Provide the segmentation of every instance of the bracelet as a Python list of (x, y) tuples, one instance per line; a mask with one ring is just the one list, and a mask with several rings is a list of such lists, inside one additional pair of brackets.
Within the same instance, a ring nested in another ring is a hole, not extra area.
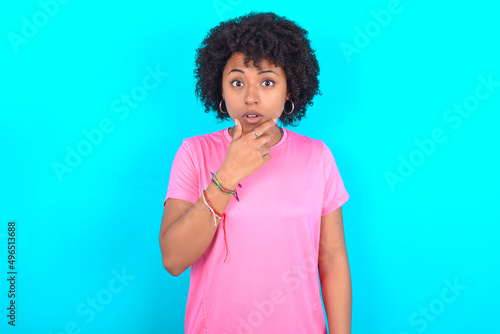
[(213, 207), (208, 199), (207, 195), (205, 190), (203, 190), (203, 199), (208, 209), (212, 212), (214, 219), (214, 225), (217, 226), (216, 218), (217, 219), (221, 219), (222, 217), (223, 223), (224, 239), (226, 251), (226, 255), (224, 260), (224, 264), (225, 263), (228, 256), (228, 249), (227, 242), (225, 225), (226, 215), (225, 213), (221, 214), (214, 208)]
[(217, 222), (216, 219), (221, 219), (223, 216), (220, 215), (212, 206), (206, 195), (206, 191), (204, 189), (203, 194), (203, 198), (204, 202), (207, 207), (212, 213), (214, 217), (214, 226), (217, 226)]
[[(230, 196), (233, 195), (234, 195), (237, 201), (239, 201), (239, 199), (236, 188), (233, 190), (229, 189), (222, 185), (222, 184), (218, 179), (216, 173), (212, 173), (211, 171), (212, 177), (211, 181), (225, 194)], [(241, 184), (238, 184), (238, 187), (242, 188)]]

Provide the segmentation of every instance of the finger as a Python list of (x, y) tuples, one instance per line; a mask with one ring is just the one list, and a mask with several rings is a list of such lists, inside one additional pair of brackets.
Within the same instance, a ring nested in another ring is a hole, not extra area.
[(263, 156), (264, 164), (266, 164), (270, 159), (271, 161), (272, 156), (269, 154), (267, 154)]
[(239, 120), (237, 119), (235, 119), (234, 122), (235, 122), (235, 126), (233, 128), (233, 134), (232, 141), (233, 141), (240, 138), (242, 133), (242, 128)]
[(255, 139), (256, 147), (259, 147), (264, 146), (270, 142), (271, 138), (271, 136), (267, 134), (264, 134)]
[(263, 156), (264, 156), (270, 153), (270, 147), (264, 146), (260, 149), (260, 151), (262, 155)]
[(276, 119), (272, 119), (270, 120), (265, 122), (254, 129), (254, 130), (259, 136), (259, 137), (263, 134), (269, 129), (273, 126), (276, 125), (277, 120)]

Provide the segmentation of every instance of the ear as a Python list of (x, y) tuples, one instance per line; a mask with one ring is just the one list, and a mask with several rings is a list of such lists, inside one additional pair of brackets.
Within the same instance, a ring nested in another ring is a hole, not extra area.
[(286, 99), (289, 100), (290, 98), (290, 92), (287, 92)]

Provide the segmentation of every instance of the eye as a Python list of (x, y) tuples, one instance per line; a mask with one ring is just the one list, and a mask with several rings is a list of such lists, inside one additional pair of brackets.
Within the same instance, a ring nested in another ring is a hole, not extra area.
[(274, 81), (270, 80), (266, 80), (261, 84), (264, 85), (266, 87), (270, 87), (274, 85), (275, 84)]
[(235, 80), (231, 82), (231, 85), (234, 87), (241, 87), (243, 84), (241, 81)]

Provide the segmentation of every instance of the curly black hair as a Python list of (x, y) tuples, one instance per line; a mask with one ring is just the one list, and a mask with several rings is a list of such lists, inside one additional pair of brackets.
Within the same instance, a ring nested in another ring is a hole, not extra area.
[(274, 13), (252, 13), (223, 22), (218, 26), (211, 29), (201, 45), (196, 51), (196, 60), (195, 77), (197, 81), (195, 93), (205, 107), (205, 112), (215, 111), (219, 119), (223, 120), (229, 118), (228, 113), (223, 113), (218, 109), (222, 98), (221, 86), (223, 69), (233, 53), (238, 52), (245, 54), (244, 64), (248, 67), (250, 60), (257, 69), (262, 60), (267, 60), (276, 66), (283, 68), (287, 78), (287, 86), (290, 99), (295, 105), (294, 111), (290, 114), (282, 113), (280, 119), (283, 125), (295, 125), (305, 114), (307, 105), (313, 106), (312, 100), (315, 95), (320, 94), (318, 77), (319, 73), (319, 64), (307, 38), (308, 32), (300, 27), (295, 23)]

